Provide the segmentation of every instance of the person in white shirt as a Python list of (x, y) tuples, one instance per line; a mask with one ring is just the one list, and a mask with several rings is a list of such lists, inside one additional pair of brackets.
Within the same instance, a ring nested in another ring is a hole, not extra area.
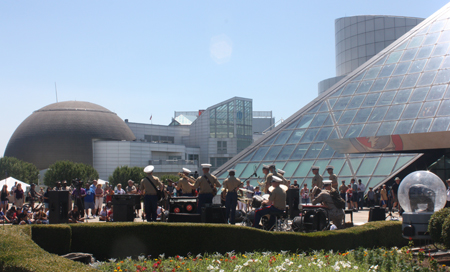
[(115, 190), (115, 194), (122, 195), (126, 194), (125, 190), (121, 188), (123, 187), (122, 186), (119, 182), (119, 184), (117, 184), (117, 189)]
[(365, 185), (363, 184), (362, 183), (361, 179), (358, 179), (357, 191), (358, 199), (358, 209), (363, 209), (364, 199)]

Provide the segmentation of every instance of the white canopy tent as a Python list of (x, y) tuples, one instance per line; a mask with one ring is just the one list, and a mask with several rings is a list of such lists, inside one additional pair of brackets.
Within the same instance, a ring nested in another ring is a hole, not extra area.
[(107, 182), (109, 182), (101, 179), (97, 179), (97, 184), (99, 184), (103, 185)]
[(26, 191), (31, 187), (30, 185), (26, 183), (16, 179), (12, 177), (9, 177), (0, 181), (0, 188), (2, 188), (4, 184), (7, 184), (8, 188), (8, 191), (10, 191), (15, 184), (16, 181), (19, 185), (19, 182), (22, 186), (22, 188), (25, 192)]

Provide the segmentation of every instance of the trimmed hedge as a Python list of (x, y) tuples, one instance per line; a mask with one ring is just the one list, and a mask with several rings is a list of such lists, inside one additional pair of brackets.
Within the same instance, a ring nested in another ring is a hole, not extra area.
[[(102, 223), (57, 225), (7, 226), (0, 228), (0, 271), (26, 272), (31, 271), (97, 271), (88, 266), (69, 260), (47, 252), (37, 244), (54, 252), (59, 251), (63, 253), (77, 251), (93, 253), (96, 258), (103, 260), (110, 258), (123, 258), (128, 256), (151, 255), (155, 256), (164, 253), (168, 256), (194, 254), (207, 252), (211, 253), (216, 252), (224, 253), (233, 250), (239, 252), (268, 250), (272, 251), (289, 250), (293, 252), (324, 249), (329, 250), (343, 251), (360, 247), (370, 248), (375, 247), (405, 246), (408, 241), (401, 236), (401, 222), (378, 221), (343, 230), (306, 233), (268, 232), (246, 227), (226, 225), (155, 223), (116, 223), (106, 224)], [(450, 221), (443, 227), (450, 226)]]
[(444, 208), (434, 213), (431, 217), (429, 221), (428, 228), (428, 230), (433, 241), (439, 243), (443, 243), (443, 227), (445, 220), (449, 217), (450, 213), (450, 208)]
[(442, 231), (441, 240), (442, 242), (446, 248), (450, 248), (450, 216), (444, 220), (442, 227)]
[(32, 225), (32, 240), (36, 243), (42, 248), (48, 252), (60, 255), (64, 255), (71, 252), (71, 229), (69, 225), (63, 224), (56, 225)]
[(5, 226), (0, 228), (0, 272), (27, 272), (70, 271), (78, 272), (79, 271), (98, 271), (89, 267), (89, 266), (63, 258), (47, 252), (34, 243), (30, 236), (30, 226)]
[(401, 237), (401, 222), (378, 221), (355, 227), (337, 231), (329, 231), (309, 233), (277, 232), (268, 232), (246, 227), (226, 225), (174, 223), (110, 223), (72, 224), (72, 252), (91, 252), (97, 259), (102, 260), (110, 258), (124, 258), (128, 256), (150, 255), (155, 256), (164, 253), (168, 256), (185, 255), (189, 252), (193, 254), (218, 252), (223, 253), (234, 250), (238, 252), (255, 251), (272, 251), (289, 250), (294, 252), (299, 251), (318, 250), (323, 249), (328, 250), (343, 251), (360, 247), (367, 248), (401, 246), (407, 245), (407, 240)]

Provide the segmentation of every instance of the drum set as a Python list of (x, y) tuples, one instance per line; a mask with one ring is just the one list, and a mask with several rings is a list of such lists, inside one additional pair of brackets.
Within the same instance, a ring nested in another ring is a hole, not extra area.
[[(240, 223), (245, 226), (249, 226), (249, 227), (253, 226), (255, 215), (256, 210), (260, 208), (265, 206), (264, 201), (269, 199), (270, 194), (266, 194), (262, 195), (255, 195), (251, 198), (243, 197), (238, 197), (238, 200), (246, 204), (248, 208), (247, 210), (242, 210), (236, 211), (236, 223)], [(276, 229), (284, 231), (292, 231), (291, 225), (291, 221), (285, 220), (282, 222), (280, 222), (280, 226), (275, 227), (268, 224), (270, 215), (265, 215), (261, 220), (262, 226), (263, 224), (263, 229), (268, 230)], [(253, 191), (243, 188), (238, 189), (243, 193), (254, 193)]]
[[(268, 230), (275, 229), (283, 231), (308, 232), (320, 231), (329, 229), (330, 223), (328, 216), (328, 212), (323, 206), (317, 205), (302, 205), (301, 211), (299, 215), (291, 219), (287, 218), (278, 222), (279, 226), (274, 227), (272, 226), (268, 226), (269, 219), (269, 215), (264, 216), (261, 220), (264, 229)], [(239, 196), (238, 200), (246, 204), (249, 209), (236, 211), (236, 222), (249, 227), (253, 226), (256, 210), (264, 206), (263, 201), (269, 199), (270, 194), (266, 194), (262, 195), (254, 195), (251, 199), (243, 196)], [(254, 193), (253, 191), (243, 188), (238, 189), (243, 193)], [(270, 193), (274, 188), (269, 188)], [(283, 189), (287, 190), (286, 185)]]

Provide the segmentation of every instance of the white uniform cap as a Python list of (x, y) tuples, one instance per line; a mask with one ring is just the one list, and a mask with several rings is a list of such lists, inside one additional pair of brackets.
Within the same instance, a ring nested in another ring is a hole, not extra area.
[(226, 171), (230, 172), (236, 172), (236, 170), (234, 169), (230, 169)]
[(319, 167), (317, 166), (312, 166), (311, 169), (314, 170), (319, 170)]
[(281, 174), (285, 174), (285, 171), (284, 171), (280, 169), (278, 169), (277, 172)]
[(154, 168), (154, 166), (153, 165), (149, 165), (145, 167), (144, 170), (145, 173), (149, 173), (153, 172)]
[(331, 185), (332, 181), (330, 180), (323, 180), (323, 182), (324, 186)]
[(398, 177), (396, 177), (395, 180), (400, 180), (400, 178)]
[(209, 168), (213, 165), (210, 164), (201, 164), (202, 168)]
[(263, 168), (261, 169), (269, 169), (269, 166), (267, 165), (263, 165)]
[(269, 168), (276, 168), (276, 165), (275, 164), (271, 164), (270, 163)]
[(276, 176), (273, 176), (272, 178), (272, 182), (281, 182), (282, 180), (282, 179)]
[(190, 170), (186, 168), (182, 168), (182, 171), (185, 173), (191, 173), (191, 171)]
[(326, 165), (326, 170), (330, 169), (334, 169), (334, 166), (328, 165), (327, 167)]

